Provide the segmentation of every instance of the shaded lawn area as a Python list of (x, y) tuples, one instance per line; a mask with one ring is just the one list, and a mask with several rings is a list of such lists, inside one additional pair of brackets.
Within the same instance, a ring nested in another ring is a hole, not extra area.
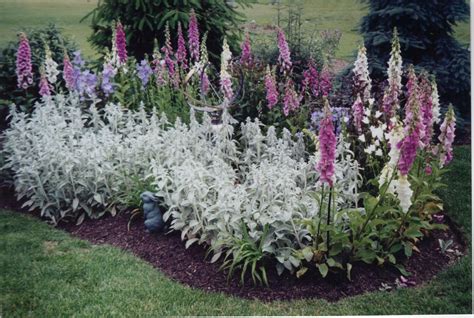
[[(239, 299), (221, 294), (209, 293), (189, 288), (172, 281), (150, 265), (129, 253), (110, 246), (95, 246), (85, 241), (79, 240), (32, 217), (9, 211), (0, 211), (0, 316), (35, 316), (42, 317), (71, 316), (146, 316), (169, 315), (287, 315), (408, 314), (448, 314), (472, 312), (471, 269), (471, 241), (469, 255), (450, 268), (442, 272), (436, 279), (417, 288), (400, 289), (393, 292), (377, 292), (347, 298), (333, 304), (319, 299), (267, 303)], [(449, 216), (463, 227), (466, 236), (470, 241), (471, 234), (471, 148), (467, 146), (455, 147), (455, 158), (445, 179), (448, 186), (442, 193)]]

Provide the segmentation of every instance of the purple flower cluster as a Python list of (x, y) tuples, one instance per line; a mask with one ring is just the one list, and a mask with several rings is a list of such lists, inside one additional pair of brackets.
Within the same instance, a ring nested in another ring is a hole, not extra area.
[(95, 98), (96, 94), (95, 90), (97, 85), (97, 76), (93, 73), (90, 72), (90, 70), (84, 70), (80, 75), (76, 83), (76, 88), (82, 98), (86, 96), (90, 98)]
[(398, 93), (394, 91), (393, 91), (389, 88), (387, 88), (384, 93), (383, 98), (382, 105), (382, 109), (386, 117), (387, 125), (389, 131), (393, 128), (393, 123), (390, 119), (395, 115), (395, 111), (394, 107), (398, 101)]
[(153, 71), (148, 62), (146, 59), (143, 59), (140, 64), (137, 64), (136, 67), (137, 73), (142, 83), (142, 89), (144, 89), (147, 85), (151, 76), (153, 73)]
[(241, 50), (242, 50), (240, 59), (240, 63), (245, 66), (248, 66), (252, 64), (253, 58), (251, 52), (251, 45), (249, 33), (246, 33), (245, 39), (243, 43), (241, 45)]
[(126, 63), (127, 59), (126, 41), (125, 34), (122, 24), (119, 22), (117, 22), (115, 30), (115, 43), (119, 60), (119, 63), (122, 64)]
[[(398, 163), (398, 167), (401, 175), (406, 176), (409, 172), (415, 160), (418, 148), (420, 147), (422, 143), (421, 141), (423, 126), (422, 122), (418, 118), (420, 111), (418, 102), (416, 99), (415, 95), (411, 102), (412, 105), (406, 105), (411, 109), (409, 114), (411, 118), (405, 122), (405, 137), (396, 145), (400, 152), (400, 157)], [(416, 93), (412, 94), (416, 95)]]
[(72, 64), (68, 55), (65, 51), (63, 62), (63, 78), (68, 89), (70, 91), (74, 90), (75, 86), (74, 72)]
[(31, 59), (31, 51), (28, 39), (24, 33), (20, 33), (20, 40), (16, 58), (16, 67), (17, 83), (19, 88), (26, 89), (33, 84), (32, 64)]
[(280, 64), (280, 69), (282, 73), (289, 73), (291, 69), (292, 65), (289, 47), (284, 34), (283, 30), (279, 29), (278, 28), (277, 39), (278, 37), (278, 42), (279, 54), (278, 61)]
[(283, 112), (285, 116), (288, 116), (291, 111), (294, 111), (298, 109), (300, 105), (301, 99), (301, 98), (295, 90), (293, 81), (290, 79), (288, 79), (285, 86), (285, 91), (283, 99)]
[(190, 56), (194, 61), (194, 62), (198, 62), (200, 58), (200, 51), (199, 34), (198, 23), (196, 15), (193, 9), (192, 8), (190, 15), (188, 30), (188, 40), (189, 44)]
[(278, 102), (278, 93), (275, 80), (271, 72), (269, 67), (267, 67), (267, 69), (265, 77), (265, 83), (266, 93), (267, 105), (269, 109), (272, 109)]
[[(332, 110), (332, 119), (335, 130), (337, 136), (341, 132), (343, 123), (348, 124), (349, 116), (349, 108), (341, 107), (333, 107)], [(319, 131), (321, 122), (325, 118), (325, 114), (323, 110), (317, 110), (311, 114), (311, 130), (315, 131), (315, 132)]]
[(317, 171), (321, 174), (320, 179), (322, 183), (326, 183), (332, 187), (333, 183), (333, 177), (335, 170), (334, 163), (335, 165), (336, 149), (336, 137), (334, 132), (333, 119), (332, 121), (331, 111), (328, 104), (326, 104), (324, 112), (326, 113), (320, 124), (319, 133), (319, 141), (320, 159), (316, 166)]
[(187, 57), (186, 44), (184, 39), (182, 30), (181, 25), (181, 23), (178, 23), (178, 45), (176, 55), (177, 61), (180, 65), (183, 70), (186, 70), (188, 67), (187, 61)]
[(102, 79), (101, 86), (102, 90), (106, 96), (108, 96), (114, 92), (114, 86), (113, 80), (117, 72), (116, 70), (111, 63), (105, 63), (103, 68), (102, 75)]

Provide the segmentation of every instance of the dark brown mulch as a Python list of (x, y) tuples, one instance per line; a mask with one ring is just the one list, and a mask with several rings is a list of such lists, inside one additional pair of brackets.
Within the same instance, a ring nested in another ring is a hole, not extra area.
[[(219, 292), (250, 299), (258, 299), (266, 301), (308, 298), (322, 298), (332, 302), (345, 297), (381, 289), (383, 283), (395, 288), (395, 280), (400, 279), (400, 273), (395, 268), (388, 266), (383, 267), (361, 263), (354, 264), (352, 271), (352, 281), (347, 280), (345, 273), (330, 273), (326, 279), (322, 279), (316, 270), (310, 270), (300, 279), (285, 272), (282, 276), (278, 276), (273, 266), (268, 266), (268, 278), (270, 282), (270, 287), (255, 286), (249, 281), (243, 287), (239, 283), (239, 277), (235, 277), (227, 284), (227, 274), (219, 270), (219, 264), (212, 264), (205, 259), (205, 249), (201, 246), (194, 245), (186, 250), (178, 232), (174, 232), (167, 235), (162, 234), (154, 235), (145, 232), (142, 220), (137, 218), (131, 225), (130, 231), (127, 230), (129, 214), (123, 213), (115, 217), (108, 216), (98, 220), (87, 220), (78, 227), (73, 223), (63, 223), (58, 226), (75, 236), (97, 244), (109, 244), (129, 251), (150, 263), (171, 278), (186, 285), (207, 291)], [(420, 242), (418, 246), (422, 253), (415, 253), (405, 264), (406, 269), (412, 274), (409, 278), (408, 286), (414, 286), (431, 279), (441, 270), (455, 261), (457, 257), (453, 253), (443, 254), (439, 249), (438, 239), (452, 239), (455, 243), (451, 248), (464, 252), (466, 248), (459, 232), (445, 231), (434, 231), (431, 236)], [(1, 207), (18, 208), (18, 204), (9, 206), (5, 204), (8, 194), (4, 192), (0, 197)]]

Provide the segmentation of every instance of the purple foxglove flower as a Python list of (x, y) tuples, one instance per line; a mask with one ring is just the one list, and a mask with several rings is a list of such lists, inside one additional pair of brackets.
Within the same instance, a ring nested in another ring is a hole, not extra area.
[(273, 75), (272, 74), (269, 66), (267, 66), (265, 78), (265, 83), (266, 93), (267, 105), (270, 110), (278, 103), (278, 93), (275, 80)]
[(184, 37), (182, 31), (181, 24), (179, 21), (178, 26), (178, 45), (176, 55), (177, 61), (180, 65), (183, 70), (185, 70), (188, 68), (187, 61), (187, 54)]
[(121, 64), (125, 64), (127, 60), (127, 56), (126, 43), (125, 33), (122, 25), (120, 21), (116, 23), (115, 34), (115, 44), (117, 51), (119, 62)]
[(440, 160), (441, 167), (446, 165), (453, 160), (453, 150), (452, 146), (454, 141), (455, 135), (455, 131), (456, 119), (452, 105), (450, 105), (446, 114), (443, 122), (440, 127), (441, 132), (438, 138), (440, 142), (439, 148)]
[(418, 148), (422, 145), (421, 136), (423, 128), (422, 122), (418, 119), (420, 115), (419, 103), (416, 97), (417, 88), (414, 88), (412, 96), (414, 97), (406, 103), (410, 104), (405, 106), (410, 109), (409, 115), (405, 120), (405, 137), (396, 145), (400, 152), (400, 157), (398, 163), (399, 172), (403, 176), (407, 176), (410, 170), (416, 157)]
[(319, 74), (312, 60), (309, 64), (308, 69), (303, 72), (302, 91), (303, 92), (309, 89), (310, 93), (316, 98), (319, 94)]
[(50, 96), (51, 94), (51, 88), (44, 71), (43, 67), (42, 67), (40, 80), (39, 85), (39, 94), (43, 97)]
[(333, 178), (335, 170), (336, 146), (336, 136), (335, 136), (331, 110), (326, 99), (325, 110), (324, 109), (325, 115), (324, 119), (320, 122), (319, 137), (319, 143), (320, 159), (317, 164), (316, 169), (320, 174), (320, 179), (323, 184), (326, 183), (331, 187), (333, 186)]
[(17, 84), (19, 88), (26, 89), (33, 84), (32, 64), (31, 59), (31, 51), (28, 39), (24, 33), (20, 33), (20, 39), (16, 59), (16, 66)]
[(425, 146), (429, 146), (431, 142), (433, 135), (433, 127), (434, 123), (433, 112), (432, 87), (431, 83), (428, 79), (426, 74), (422, 74), (420, 81), (420, 104), (423, 125), (424, 131), (422, 135), (422, 141)]
[(70, 91), (74, 90), (75, 86), (75, 82), (74, 73), (73, 67), (67, 52), (64, 53), (63, 66), (63, 78), (65, 82), (67, 89)]
[(359, 94), (356, 100), (352, 106), (352, 110), (353, 122), (357, 132), (361, 133), (362, 129), (362, 121), (364, 114), (364, 106), (361, 98)]
[(297, 110), (300, 106), (301, 98), (295, 90), (293, 81), (290, 79), (288, 79), (285, 86), (285, 93), (283, 99), (283, 112), (285, 116), (288, 116), (290, 112)]
[(241, 54), (240, 61), (241, 65), (247, 66), (247, 67), (252, 64), (253, 59), (251, 51), (251, 46), (250, 37), (249, 33), (246, 33), (245, 39), (243, 43), (241, 45)]
[(326, 69), (324, 69), (321, 74), (320, 80), (319, 83), (320, 92), (323, 97), (327, 97), (331, 91), (332, 89), (331, 76), (328, 70)]
[(168, 73), (169, 77), (176, 86), (177, 84), (176, 77), (175, 62), (172, 58), (173, 54), (173, 47), (172, 49), (170, 34), (169, 25), (167, 22), (165, 29), (165, 46), (160, 50), (165, 54), (164, 58), (166, 65), (168, 69)]
[(116, 74), (117, 74), (117, 70), (113, 67), (112, 63), (108, 62), (109, 63), (105, 63), (103, 68), (102, 75), (102, 79), (101, 86), (102, 90), (106, 96), (108, 96), (113, 93), (115, 89), (114, 90), (115, 85), (113, 82), (113, 80)]
[(210, 88), (210, 82), (208, 76), (206, 72), (205, 72), (201, 74), (200, 78), (201, 80), (200, 85), (200, 89), (203, 94), (206, 95)]
[(192, 9), (190, 13), (189, 23), (188, 28), (188, 43), (190, 52), (190, 56), (191, 58), (194, 62), (198, 62), (200, 59), (200, 51), (199, 34), (198, 23), (196, 15), (193, 9)]
[(139, 77), (142, 83), (142, 89), (144, 89), (147, 85), (151, 76), (153, 73), (153, 71), (148, 62), (146, 59), (143, 59), (140, 64), (136, 64), (136, 69)]
[(280, 69), (282, 73), (289, 73), (291, 69), (292, 65), (289, 47), (285, 37), (285, 35), (282, 29), (278, 29), (277, 37), (278, 41), (279, 54), (278, 61), (280, 65)]

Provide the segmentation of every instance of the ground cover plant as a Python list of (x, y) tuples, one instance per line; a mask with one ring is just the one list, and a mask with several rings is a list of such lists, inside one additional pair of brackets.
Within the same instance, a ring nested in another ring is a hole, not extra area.
[[(199, 37), (197, 22), (192, 11), (187, 43), (179, 29), (176, 46), (172, 43), (169, 28), (165, 27), (165, 42), (161, 49), (156, 46), (151, 62), (146, 58), (139, 63), (128, 57), (125, 31), (119, 20), (115, 25), (111, 50), (97, 74), (88, 69), (77, 51), (71, 62), (65, 54), (62, 75), (48, 53), (40, 70), (39, 93), (42, 97), (31, 116), (11, 109), (11, 127), (5, 134), (6, 168), (13, 170), (15, 188), (19, 198), (26, 198), (25, 204), (56, 223), (63, 219), (75, 219), (79, 224), (85, 217), (96, 218), (108, 212), (114, 214), (127, 204), (134, 187), (152, 186), (167, 211), (164, 217), (172, 230), (180, 231), (187, 247), (196, 243), (209, 247), (211, 262), (220, 260), (230, 276), (238, 270), (244, 283), (247, 274), (255, 284), (267, 284), (266, 266), (275, 266), (279, 273), (287, 270), (301, 278), (310, 267), (316, 267), (324, 278), (331, 271), (344, 271), (350, 281), (352, 264), (360, 262), (394, 265), (404, 275), (409, 275), (398, 261), (417, 251), (417, 243), (433, 229), (446, 229), (433, 221), (433, 216), (443, 210), (443, 202), (435, 193), (442, 186), (441, 177), (452, 158), (456, 118), (451, 106), (441, 119), (436, 83), (426, 72), (418, 73), (410, 66), (404, 68), (397, 34), (394, 30), (388, 70), (388, 83), (382, 98), (374, 99), (365, 48), (361, 47), (353, 69), (353, 103), (333, 113), (328, 98), (333, 87), (327, 69), (308, 61), (300, 75), (295, 70), (285, 34), (280, 28), (276, 33), (279, 54), (277, 65), (266, 65), (264, 75), (252, 79), (251, 85), (260, 88), (261, 103), (251, 116), (241, 114), (237, 101), (236, 77), (245, 71), (251, 75), (260, 63), (252, 53), (250, 36), (244, 40), (240, 57), (235, 60), (224, 38), (218, 76), (208, 68), (205, 34)], [(31, 56), (27, 35), (21, 35), (17, 58), (18, 86), (25, 89), (32, 85)], [(187, 124), (172, 111), (190, 105), (190, 100), (206, 107), (189, 106), (206, 113), (198, 118), (192, 109)], [(170, 122), (162, 111), (175, 115)], [(402, 86), (402, 77), (406, 77), (407, 85)], [(56, 84), (59, 79), (67, 89)]]

